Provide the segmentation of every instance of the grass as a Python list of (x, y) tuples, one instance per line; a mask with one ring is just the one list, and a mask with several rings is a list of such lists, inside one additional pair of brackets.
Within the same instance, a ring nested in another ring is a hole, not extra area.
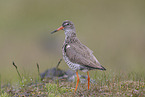
[(95, 83), (91, 83), (89, 91), (87, 88), (87, 82), (84, 84), (79, 83), (79, 85), (78, 89), (75, 94), (74, 92), (75, 86), (76, 83), (71, 82), (67, 82), (59, 80), (53, 81), (51, 80), (47, 81), (45, 80), (41, 81), (37, 79), (39, 78), (34, 78), (26, 76), (22, 76), (22, 80), (19, 80), (17, 84), (12, 83), (14, 84), (9, 83), (2, 85), (1, 90), (1, 95), (0, 97), (19, 96), (40, 96), (57, 97), (64, 96), (68, 97), (77, 96), (109, 96), (107, 97), (113, 96), (111, 97), (118, 96), (124, 96), (131, 97), (129, 96), (137, 97), (141, 97), (145, 96), (145, 82), (144, 77), (136, 73), (130, 73), (126, 74), (120, 73), (121, 74), (112, 73), (110, 70), (109, 73), (97, 71), (96, 70), (92, 78), (95, 79)]
[[(57, 80), (57, 78), (55, 81), (44, 79), (46, 80), (41, 81), (39, 77), (39, 76), (35, 78), (30, 77), (32, 76), (26, 75), (21, 76), (15, 63), (13, 61), (13, 66), (15, 67), (19, 77), (20, 78), (16, 84), (10, 82), (1, 85), (1, 80), (0, 78), (0, 83), (1, 87), (0, 88), (0, 92), (1, 96), (0, 97), (19, 96), (39, 96), (58, 97), (63, 96), (67, 97), (78, 96), (109, 96), (107, 97), (113, 96), (111, 97), (118, 96), (124, 96), (131, 97), (129, 96), (137, 97), (141, 97), (145, 96), (145, 79), (144, 75), (137, 73), (133, 72), (126, 74), (128, 73), (120, 73), (118, 74), (109, 70), (107, 72), (93, 71), (94, 72), (92, 78), (95, 79), (95, 82), (92, 82), (88, 91), (87, 86), (87, 82), (84, 84), (80, 83), (77, 91), (74, 94), (74, 91), (76, 83), (72, 82), (69, 82), (61, 80)], [(39, 67), (38, 63), (37, 62), (38, 75), (40, 74)]]

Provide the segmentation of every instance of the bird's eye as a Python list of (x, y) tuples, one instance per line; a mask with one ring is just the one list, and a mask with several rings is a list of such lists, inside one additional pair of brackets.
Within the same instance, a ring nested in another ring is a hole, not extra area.
[(65, 25), (69, 25), (69, 23), (65, 23)]

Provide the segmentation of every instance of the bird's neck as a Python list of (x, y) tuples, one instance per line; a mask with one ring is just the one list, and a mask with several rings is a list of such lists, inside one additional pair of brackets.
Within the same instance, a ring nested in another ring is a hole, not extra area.
[(76, 35), (75, 31), (71, 30), (65, 30), (65, 40), (69, 40), (75, 38), (76, 36)]
[(75, 33), (71, 33), (73, 34), (66, 35), (65, 38), (65, 43), (73, 43), (78, 41), (78, 40)]

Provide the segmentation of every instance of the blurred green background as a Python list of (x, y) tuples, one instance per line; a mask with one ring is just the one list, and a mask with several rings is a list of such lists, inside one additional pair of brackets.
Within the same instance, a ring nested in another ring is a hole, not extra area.
[[(64, 35), (63, 31), (60, 31), (52, 35), (51, 36), (50, 32), (56, 29), (61, 25), (64, 20), (71, 20), (75, 25), (77, 31), (77, 35), (81, 42), (87, 46), (94, 51), (94, 54), (100, 62), (107, 70), (106, 72), (110, 71), (115, 72), (133, 72), (145, 74), (144, 67), (145, 69), (145, 0), (1, 0), (0, 3), (0, 72), (2, 80), (14, 80), (18, 78), (17, 74), (14, 67), (12, 65), (13, 60), (18, 67), (21, 73), (26, 74), (37, 76), (37, 70), (36, 63), (39, 63), (41, 72), (48, 68), (55, 67), (57, 63), (62, 56), (61, 50), (65, 35)], [(63, 61), (59, 68), (65, 69), (69, 68), (64, 61)]]

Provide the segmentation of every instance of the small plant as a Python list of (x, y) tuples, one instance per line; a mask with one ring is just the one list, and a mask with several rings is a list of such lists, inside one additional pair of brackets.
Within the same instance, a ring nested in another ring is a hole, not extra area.
[(15, 67), (18, 74), (22, 82), (22, 78), (19, 72), (15, 63), (13, 61), (13, 66)]
[(72, 92), (71, 89), (64, 87), (59, 87), (55, 84), (50, 83), (46, 84), (46, 88), (48, 93), (48, 96), (56, 94), (55, 95), (55, 96), (59, 96), (65, 93), (71, 93)]
[(9, 94), (5, 92), (1, 94), (0, 97), (9, 97)]

